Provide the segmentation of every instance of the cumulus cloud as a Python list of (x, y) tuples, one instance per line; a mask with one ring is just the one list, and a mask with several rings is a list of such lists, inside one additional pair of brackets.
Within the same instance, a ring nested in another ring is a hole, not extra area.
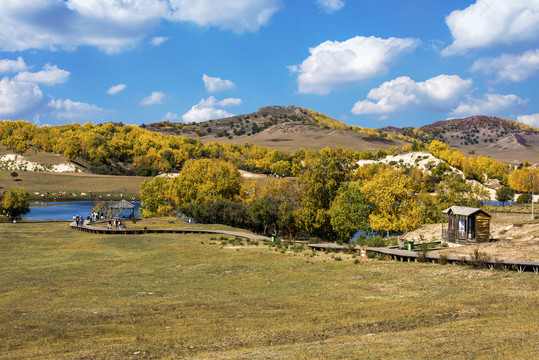
[(22, 57), (18, 57), (17, 60), (10, 60), (8, 59), (0, 60), (0, 73), (7, 73), (23, 71), (27, 69), (28, 69)]
[(327, 13), (331, 13), (340, 10), (345, 4), (343, 0), (317, 0), (318, 5)]
[[(236, 32), (255, 31), (268, 22), (273, 14), (281, 8), (281, 0), (104, 0), (2, 0), (0, 4), (0, 51), (23, 51), (29, 49), (72, 49), (82, 45), (95, 46), (110, 54), (134, 47), (156, 29), (163, 19), (171, 21), (188, 21), (204, 26), (215, 26), (225, 29), (230, 29)], [(155, 45), (162, 43), (167, 38), (155, 37), (150, 42)]]
[(65, 83), (68, 79), (70, 75), (70, 72), (60, 69), (55, 65), (46, 64), (44, 67), (44, 70), (37, 72), (28, 72), (26, 71), (18, 73), (15, 77), (14, 80), (22, 82), (40, 83), (41, 84), (51, 86), (56, 84)]
[(41, 90), (37, 85), (32, 83), (15, 81), (15, 80), (5, 77), (0, 80), (0, 118), (11, 119), (22, 119), (35, 116), (39, 109), (47, 103)]
[(517, 120), (522, 123), (536, 127), (539, 127), (539, 113), (535, 113), (537, 114), (525, 115), (521, 115), (517, 117)]
[(159, 46), (168, 40), (168, 37), (152, 37), (150, 40), (151, 45), (156, 46), (156, 47)]
[[(43, 71), (33, 72), (22, 71), (11, 78), (6, 76), (0, 80), (0, 119), (32, 119), (38, 122), (41, 116), (53, 116), (61, 118), (73, 119), (78, 118), (97, 118), (110, 112), (95, 105), (73, 101), (69, 99), (64, 100), (60, 99), (57, 100), (50, 96), (45, 95), (39, 87), (41, 85), (46, 85), (51, 86), (56, 84), (63, 83), (68, 80), (70, 73), (67, 71), (59, 69), (54, 65), (46, 65)], [(27, 68), (21, 57), (17, 61), (0, 63), (6, 71), (23, 70)]]
[(494, 94), (487, 94), (481, 97), (471, 97), (467, 99), (456, 108), (450, 112), (450, 115), (456, 117), (462, 117), (476, 115), (480, 114), (485, 115), (497, 116), (501, 113), (518, 109), (525, 105), (528, 102), (513, 94), (508, 95)]
[(207, 92), (212, 93), (236, 88), (235, 84), (230, 80), (222, 80), (221, 78), (208, 76), (204, 73), (202, 78)]
[(495, 74), (497, 81), (506, 81), (521, 82), (536, 74), (539, 67), (539, 49), (535, 49), (526, 52), (520, 55), (512, 55), (502, 54), (501, 56), (493, 58), (489, 57), (481, 58), (475, 61), (471, 69), (472, 71), (479, 72), (486, 74)]
[(273, 14), (282, 8), (282, 0), (221, 0), (217, 1), (213, 0), (169, 0), (172, 11), (170, 18), (174, 20), (193, 22), (201, 26), (215, 26), (225, 29), (229, 29), (241, 34), (246, 31), (256, 31), (262, 26), (266, 25), (269, 21)]
[(408, 77), (399, 77), (395, 79), (384, 83), (379, 87), (371, 90), (367, 96), (368, 100), (364, 100), (356, 102), (352, 109), (352, 113), (357, 114), (385, 114), (416, 109), (421, 109), (433, 111), (447, 111), (457, 105), (462, 98), (472, 88), (472, 80), (463, 79), (456, 75), (440, 75), (422, 82), (416, 82)]
[(419, 40), (407, 38), (406, 39), (394, 38), (383, 39), (371, 36), (367, 37), (358, 36), (342, 42), (336, 41), (327, 41), (309, 50), (311, 55), (299, 65), (290, 67), (290, 71), (299, 73), (298, 80), (298, 92), (303, 93), (327, 94), (334, 90), (356, 85), (364, 80), (387, 73), (389, 67), (394, 61), (396, 57), (404, 52), (413, 50), (418, 45)]
[(445, 19), (454, 40), (452, 44), (442, 51), (442, 55), (452, 55), (464, 53), (470, 49), (487, 47), (498, 44), (512, 44), (516, 42), (537, 40), (539, 36), (539, 0), (477, 0), (477, 2), (462, 10), (455, 10)]
[(64, 100), (60, 99), (52, 99), (48, 104), (50, 111), (50, 115), (54, 117), (67, 119), (71, 119), (71, 120), (80, 118), (91, 119), (100, 118), (111, 112), (95, 105), (79, 102), (73, 101), (69, 99)]
[(110, 95), (114, 95), (120, 92), (125, 90), (127, 86), (128, 85), (123, 84), (119, 84), (111, 87), (105, 92)]
[(145, 106), (147, 106), (157, 104), (164, 104), (166, 95), (162, 92), (158, 91), (154, 91), (148, 96), (142, 99), (139, 104)]
[(238, 106), (242, 104), (242, 100), (238, 98), (227, 98), (221, 101), (217, 101), (215, 97), (211, 96), (206, 99), (201, 99), (199, 103), (195, 105), (186, 113), (182, 117), (185, 122), (200, 122), (212, 119), (223, 118), (233, 116), (233, 115), (222, 108), (232, 106)]

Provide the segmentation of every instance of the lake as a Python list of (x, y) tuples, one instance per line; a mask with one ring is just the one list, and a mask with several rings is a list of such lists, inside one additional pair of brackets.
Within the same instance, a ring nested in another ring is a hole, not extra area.
[[(38, 202), (30, 203), (30, 212), (23, 217), (25, 218), (35, 220), (72, 220), (74, 215), (80, 215), (85, 218), (91, 214), (91, 210), (95, 203), (94, 201), (70, 201), (68, 202)], [(140, 205), (140, 201), (131, 201), (135, 206), (135, 216), (140, 217), (139, 211)], [(132, 211), (127, 209), (120, 214), (123, 215), (129, 216)]]

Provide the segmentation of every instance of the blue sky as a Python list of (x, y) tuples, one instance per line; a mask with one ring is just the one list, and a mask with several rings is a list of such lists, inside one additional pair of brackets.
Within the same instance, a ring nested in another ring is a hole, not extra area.
[(26, 119), (35, 123), (52, 125), (75, 122), (119, 122), (137, 124), (161, 121), (190, 122), (253, 112), (267, 105), (296, 105), (319, 111), (351, 125), (375, 128), (386, 126), (421, 126), (435, 121), (481, 114), (506, 117), (539, 127), (538, 85), (539, 61), (539, 0), (295, 0), (0, 0), (0, 119)]

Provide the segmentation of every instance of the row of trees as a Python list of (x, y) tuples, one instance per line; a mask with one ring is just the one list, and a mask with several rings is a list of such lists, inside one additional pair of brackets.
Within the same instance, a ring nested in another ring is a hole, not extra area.
[[(79, 157), (94, 163), (108, 166), (116, 160), (133, 164), (139, 175), (153, 175), (159, 171), (166, 172), (178, 171), (188, 159), (210, 158), (221, 159), (229, 162), (241, 169), (260, 172), (297, 176), (304, 171), (303, 162), (317, 152), (306, 149), (301, 149), (291, 153), (245, 143), (243, 145), (219, 143), (215, 142), (204, 144), (198, 139), (162, 134), (146, 130), (134, 125), (112, 124), (72, 124), (49, 127), (39, 127), (26, 121), (0, 121), (1, 140), (4, 145), (16, 152), (24, 152), (31, 146), (39, 150), (61, 154), (71, 159)], [(509, 166), (483, 155), (466, 157), (463, 153), (437, 140), (433, 141), (427, 146), (410, 138), (411, 144), (388, 150), (379, 149), (375, 154), (370, 151), (349, 153), (354, 160), (369, 159), (377, 159), (400, 152), (428, 150), (433, 155), (462, 171), (465, 177), (483, 182), (495, 178), (508, 185)], [(353, 127), (354, 131), (370, 134), (370, 130)], [(335, 127), (328, 117), (327, 126)]]
[(421, 224), (439, 221), (442, 209), (452, 205), (478, 206), (489, 196), (483, 190), (468, 183), (459, 175), (449, 171), (442, 171), (435, 177), (419, 169), (395, 169), (388, 165), (374, 164), (357, 167), (353, 151), (338, 148), (334, 149), (326, 148), (318, 152), (309, 153), (305, 158), (302, 172), (296, 181), (269, 179), (261, 183), (242, 179), (234, 165), (223, 160), (205, 159), (187, 161), (178, 176), (170, 179), (159, 177), (142, 183), (140, 191), (144, 216), (175, 214), (180, 211), (200, 222), (214, 222), (245, 227), (267, 235), (276, 231), (283, 236), (303, 235), (325, 239), (348, 240), (356, 231), (372, 229), (381, 232), (400, 233), (414, 229)]

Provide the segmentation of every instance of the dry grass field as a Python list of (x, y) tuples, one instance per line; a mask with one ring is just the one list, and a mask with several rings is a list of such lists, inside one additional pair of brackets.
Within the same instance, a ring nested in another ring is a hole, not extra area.
[(0, 171), (0, 187), (4, 190), (11, 188), (15, 188), (24, 187), (29, 193), (35, 197), (34, 192), (45, 193), (55, 193), (62, 192), (79, 194), (83, 192), (89, 194), (90, 192), (95, 195), (102, 195), (104, 199), (108, 199), (107, 194), (111, 194), (112, 198), (119, 198), (120, 194), (127, 198), (135, 197), (138, 198), (139, 194), (139, 184), (146, 179), (145, 177), (127, 176), (98, 175), (83, 173), (57, 173), (35, 172), (18, 172), (19, 176), (14, 180), (10, 175), (10, 171)]
[(338, 146), (358, 151), (370, 150), (374, 153), (379, 149), (388, 150), (395, 147), (402, 148), (402, 146), (409, 143), (405, 141), (397, 139), (389, 140), (386, 138), (373, 137), (365, 134), (361, 134), (350, 131), (340, 130), (333, 130), (311, 126), (307, 126), (296, 124), (281, 124), (265, 130), (255, 135), (249, 136), (236, 136), (230, 139), (224, 137), (206, 136), (200, 139), (205, 143), (214, 141), (241, 144), (248, 142), (260, 146), (265, 146), (270, 148), (289, 152), (293, 152), (301, 148), (306, 148), (314, 150), (319, 150), (326, 147), (334, 148)]
[(538, 352), (539, 282), (536, 274), (481, 270), (458, 266), (370, 260), (366, 263), (356, 263), (352, 255), (315, 253), (297, 248), (289, 250), (233, 240), (218, 240), (208, 235), (94, 235), (71, 230), (64, 224), (0, 224), (0, 310), (0, 359), (178, 359), (330, 359), (359, 358), (380, 359), (395, 358), (406, 359), (433, 358), (456, 359), (532, 359)]

